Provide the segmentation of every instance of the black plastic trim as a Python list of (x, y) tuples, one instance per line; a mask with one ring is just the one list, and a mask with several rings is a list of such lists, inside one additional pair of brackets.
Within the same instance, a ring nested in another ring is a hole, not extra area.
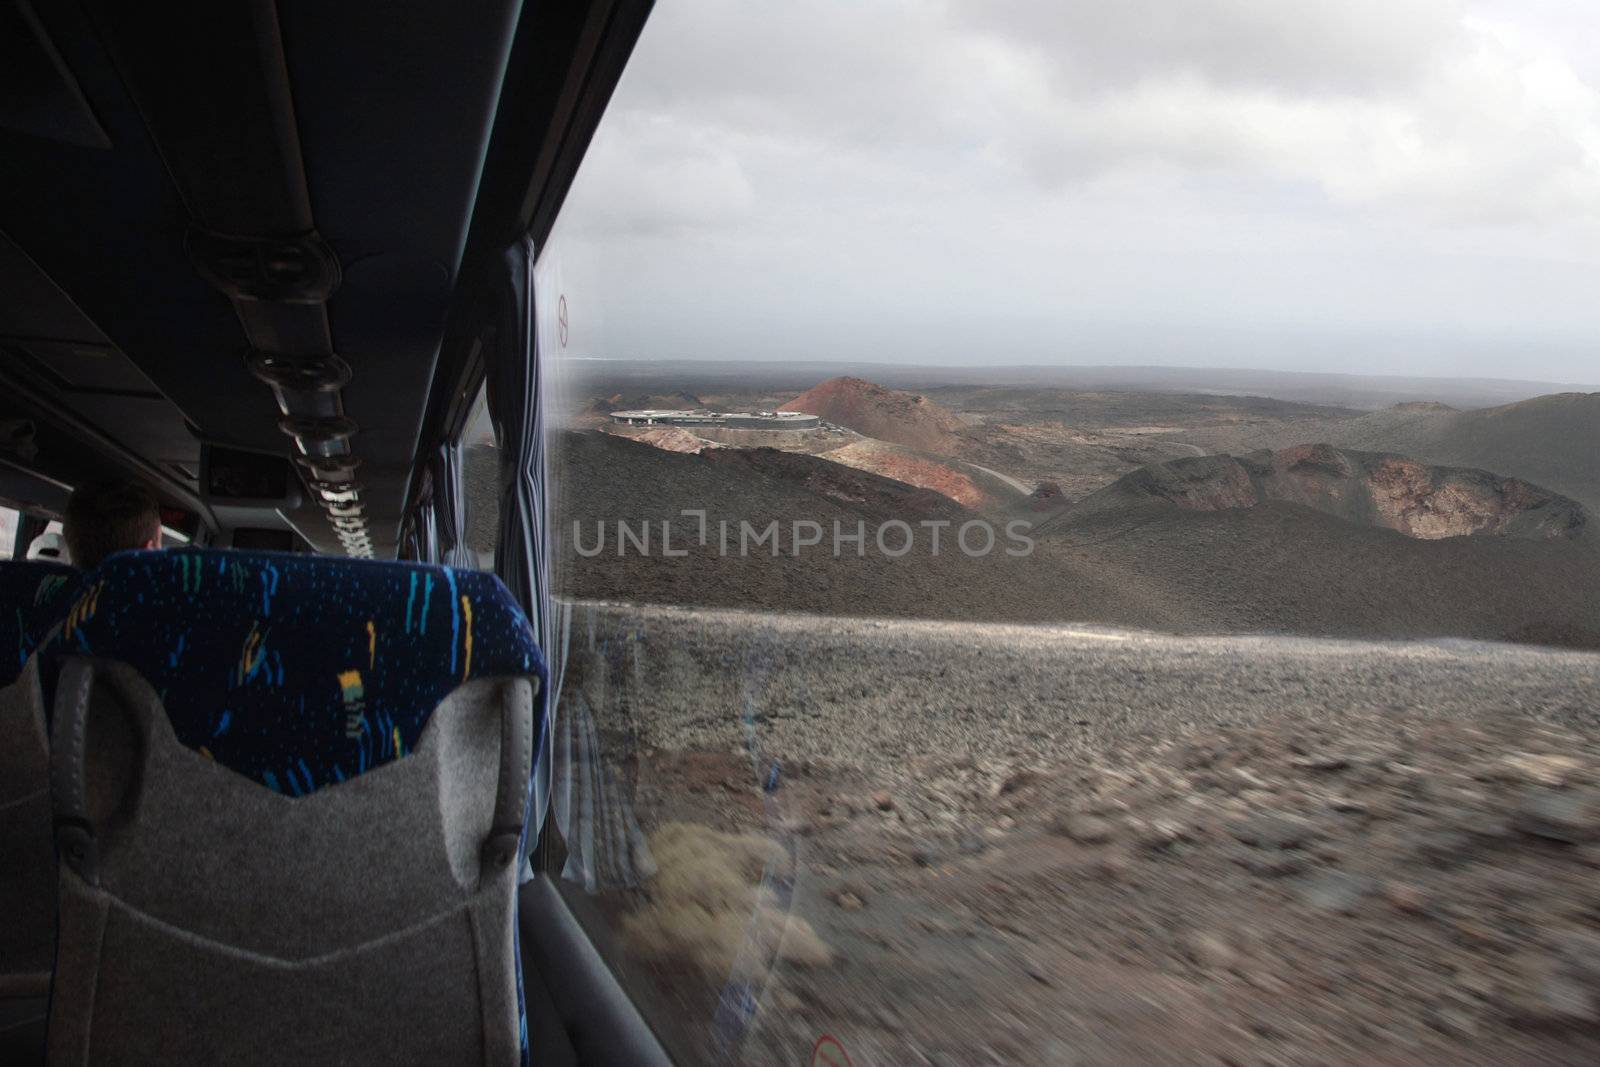
[[(582, 929), (555, 885), (545, 875), (538, 875), (519, 890), (519, 912), (524, 970), (541, 982), (554, 1005), (567, 1041), (576, 1053), (578, 1063), (598, 1067), (670, 1067), (672, 1061)], [(540, 1034), (530, 1028), (530, 1044), (534, 1062), (541, 1061)], [(530, 1009), (529, 1020), (539, 1016)]]
[(485, 377), (482, 346), (485, 327), (496, 318), (490, 301), (498, 283), (503, 252), (530, 234), (541, 249), (651, 11), (653, 0), (550, 0), (523, 4), (462, 261), (457, 297), (451, 310), (413, 460), (413, 472), (402, 514), (411, 515), (421, 497), (420, 473), (430, 456), (457, 434)]
[(146, 459), (65, 405), (42, 394), (6, 371), (0, 362), (0, 385), (44, 420), (61, 428), (83, 444), (147, 482), (159, 492), (197, 515), (210, 533), (215, 534), (220, 529), (215, 514), (210, 507), (193, 489), (158, 464)]

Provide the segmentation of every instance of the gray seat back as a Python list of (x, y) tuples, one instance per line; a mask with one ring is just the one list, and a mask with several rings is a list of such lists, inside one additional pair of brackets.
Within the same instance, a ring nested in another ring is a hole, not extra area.
[(0, 688), (0, 985), (0, 998), (41, 997), (47, 995), (54, 948), (55, 864), (48, 785), (48, 761), (38, 662), (35, 657), (10, 684)]
[[(51, 840), (46, 733), (37, 647), (64, 614), (77, 592), (80, 577), (74, 568), (42, 561), (0, 561), (0, 716), (0, 1000), (34, 999), (41, 1007), (47, 994), (54, 948), (55, 858)], [(14, 1014), (19, 1006), (9, 1003), (4, 1010)]]
[(50, 1056), (60, 1063), (509, 1063), (525, 1057), (514, 893), (535, 748), (542, 740), (544, 667), (526, 618), (494, 575), (419, 564), (186, 549), (115, 554), (90, 573), (58, 640), (42, 651), (44, 673), (58, 669), (49, 740), (51, 801), (60, 872), (58, 949), (49, 1025)]
[(498, 677), (468, 681), (438, 704), (409, 755), (298, 798), (273, 791), (178, 742), (159, 697), (140, 673), (120, 662), (74, 657), (63, 664), (52, 732), (52, 790), (60, 847), (60, 940), (49, 1036), (52, 1063), (273, 1064), (296, 1063), (508, 1063), (518, 1061), (521, 1041), (514, 908), (518, 866), (497, 844), (497, 825), (520, 816), (531, 766), (535, 679)]

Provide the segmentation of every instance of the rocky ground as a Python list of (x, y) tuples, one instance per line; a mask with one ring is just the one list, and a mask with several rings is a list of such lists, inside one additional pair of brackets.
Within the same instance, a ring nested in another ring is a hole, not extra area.
[[(580, 608), (568, 692), (592, 708), (601, 747), (650, 844), (642, 886), (600, 894), (627, 983), (685, 1062), (805, 1063), (822, 1034), (835, 1036), (856, 1064), (1592, 1064), (1600, 1057), (1600, 655), (1476, 644), (1389, 644), (1274, 638), (1180, 638), (1106, 630), (827, 619), (616, 606)], [(757, 1009), (743, 1030), (716, 1011), (727, 989), (748, 990)]]

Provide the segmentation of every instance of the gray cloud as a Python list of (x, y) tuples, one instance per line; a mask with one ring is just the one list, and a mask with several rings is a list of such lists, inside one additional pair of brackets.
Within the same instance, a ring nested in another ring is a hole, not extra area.
[(1273, 92), (1370, 95), (1413, 87), (1424, 75), (1428, 59), (1454, 46), (1461, 33), (1462, 5), (1454, 0), (1345, 0), (1305, 3), (1276, 0), (1212, 0), (1204, 4), (1171, 0), (1122, 0), (1116, 4), (1064, 3), (1054, 0), (992, 0), (960, 5), (954, 13), (961, 22), (988, 33), (1007, 46), (1031, 53), (1055, 74), (1063, 88), (1093, 91), (1155, 79), (1190, 76), (1218, 86), (1261, 89)]
[(1347, 368), (1592, 380), (1587, 347), (1600, 331), (1600, 111), (1600, 52), (1584, 52), (1600, 20), (1586, 5), (1545, 0), (1469, 4), (1446, 0), (1211, 0), (753, 3), (748, 0), (661, 0), (586, 162), (558, 232), (575, 301), (605, 307), (604, 323), (585, 335), (595, 355), (731, 358), (856, 358), (977, 363), (1058, 360), (1323, 367), (1334, 350)]

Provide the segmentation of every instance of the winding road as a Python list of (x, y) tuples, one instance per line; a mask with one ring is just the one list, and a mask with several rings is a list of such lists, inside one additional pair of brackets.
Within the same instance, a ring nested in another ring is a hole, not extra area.
[(1034, 490), (1029, 485), (1013, 477), (992, 469), (976, 464), (966, 463), (969, 468), (985, 473), (999, 479), (1024, 494), (1031, 494)]

